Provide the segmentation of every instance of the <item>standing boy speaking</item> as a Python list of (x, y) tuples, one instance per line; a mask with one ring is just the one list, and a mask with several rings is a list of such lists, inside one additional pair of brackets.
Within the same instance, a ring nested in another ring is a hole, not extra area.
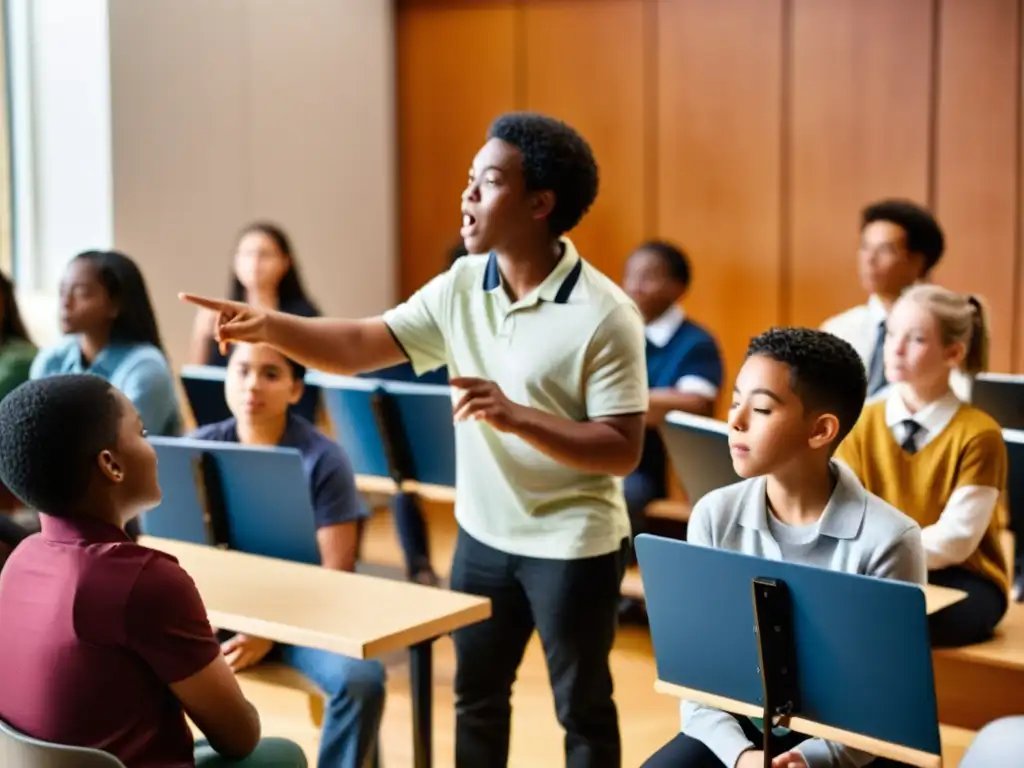
[(410, 361), (418, 374), (447, 365), (455, 397), (457, 461), (455, 514), (460, 531), (451, 574), (451, 588), (491, 598), (492, 618), (456, 632), (456, 764), (459, 768), (502, 767), (508, 762), (512, 685), (531, 633), (537, 628), (545, 651), (558, 717), (565, 731), (566, 764), (574, 768), (620, 766), (621, 746), (608, 660), (615, 633), (619, 586), (629, 543), (629, 522), (618, 478), (629, 474), (639, 463), (648, 398), (643, 323), (634, 303), (610, 280), (582, 259), (565, 233), (575, 227), (597, 196), (598, 170), (589, 146), (574, 130), (559, 121), (537, 114), (515, 113), (498, 118), (473, 162), (462, 198), (462, 236), (469, 253), (395, 309), (371, 320), (303, 319), (231, 302), (188, 296), (184, 299), (218, 312), (217, 340), (264, 342), (314, 369), (352, 374)]

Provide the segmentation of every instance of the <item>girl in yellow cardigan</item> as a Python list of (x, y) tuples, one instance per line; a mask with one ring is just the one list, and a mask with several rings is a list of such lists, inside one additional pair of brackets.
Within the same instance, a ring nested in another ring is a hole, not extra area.
[(931, 638), (935, 646), (958, 646), (987, 640), (1008, 607), (1009, 569), (999, 543), (999, 533), (1004, 524), (999, 508), (1007, 476), (1007, 454), (999, 425), (985, 413), (958, 400), (949, 387), (950, 371), (958, 368), (971, 375), (984, 370), (987, 360), (987, 328), (980, 301), (931, 285), (921, 285), (908, 290), (895, 305), (887, 321), (884, 355), (887, 380), (895, 384), (887, 397), (867, 407), (836, 455), (856, 473), (866, 488), (920, 523), (931, 583), (967, 591), (966, 599), (930, 617)]

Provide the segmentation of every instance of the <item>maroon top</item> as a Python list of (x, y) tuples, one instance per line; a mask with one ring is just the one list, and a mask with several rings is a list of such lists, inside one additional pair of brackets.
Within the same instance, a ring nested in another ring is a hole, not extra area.
[(119, 758), (129, 768), (175, 768), (194, 765), (194, 743), (181, 706), (167, 685), (184, 679), (206, 667), (220, 651), (194, 583), (173, 557), (132, 543), (121, 529), (95, 520), (68, 520), (42, 515), (42, 531), (19, 544), (0, 574), (0, 718), (27, 735), (56, 743), (102, 749)]

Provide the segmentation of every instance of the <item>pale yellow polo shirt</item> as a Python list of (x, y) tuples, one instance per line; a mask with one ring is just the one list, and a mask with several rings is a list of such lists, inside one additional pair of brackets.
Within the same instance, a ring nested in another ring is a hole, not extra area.
[[(512, 401), (577, 421), (646, 411), (648, 399), (643, 321), (634, 304), (619, 287), (580, 257), (571, 241), (563, 237), (564, 254), (550, 275), (532, 292), (513, 304), (502, 286), (497, 258), (492, 255), (466, 256), (383, 317), (418, 374), (447, 365), (450, 377), (467, 376), (493, 380)], [(562, 465), (514, 435), (500, 432), (481, 422), (460, 422), (455, 425), (457, 459), (455, 517), (466, 533), (486, 545), (508, 553), (533, 557), (574, 559), (601, 555), (618, 550), (630, 527), (619, 479), (607, 474), (586, 473)]]

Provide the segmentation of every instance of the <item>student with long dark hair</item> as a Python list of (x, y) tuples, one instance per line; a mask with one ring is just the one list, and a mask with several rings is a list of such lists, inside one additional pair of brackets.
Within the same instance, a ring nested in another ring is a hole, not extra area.
[(122, 252), (97, 250), (84, 252), (71, 259), (60, 286), (60, 326), (66, 337), (56, 344), (41, 351), (32, 365), (31, 378), (37, 379), (59, 374), (88, 373), (102, 377), (127, 396), (138, 411), (149, 435), (180, 435), (180, 415), (174, 382), (144, 278), (137, 265)]
[(4, 274), (0, 272), (0, 401), (15, 388), (29, 378), (32, 362), (37, 354), (37, 350), (30, 337), (23, 322), (17, 302), (12, 281)]
[[(290, 239), (283, 229), (273, 223), (262, 221), (249, 224), (240, 234), (234, 254), (228, 294), (232, 300), (246, 303), (303, 317), (317, 317), (321, 312), (307, 295), (297, 264)], [(216, 314), (201, 310), (196, 317), (190, 349), (190, 362), (194, 364), (226, 366), (228, 361), (213, 338)]]

